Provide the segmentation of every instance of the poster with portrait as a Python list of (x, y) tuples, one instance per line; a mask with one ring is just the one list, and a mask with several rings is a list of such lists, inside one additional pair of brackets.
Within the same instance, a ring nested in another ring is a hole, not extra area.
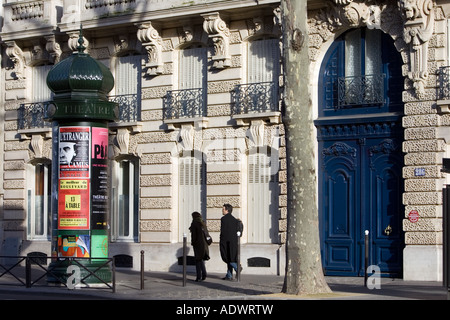
[(59, 127), (59, 178), (89, 178), (90, 172), (90, 145), (91, 135), (89, 126), (73, 126), (69, 127)]
[(59, 127), (59, 177), (58, 210), (58, 229), (63, 230), (90, 230), (90, 146), (91, 136), (90, 127), (80, 126), (71, 126), (69, 127)]

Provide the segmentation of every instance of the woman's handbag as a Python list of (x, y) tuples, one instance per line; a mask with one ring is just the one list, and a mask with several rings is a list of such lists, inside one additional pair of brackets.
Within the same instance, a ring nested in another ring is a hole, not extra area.
[(207, 230), (206, 230), (202, 228), (203, 233), (207, 244), (210, 245), (211, 245), (211, 244), (213, 241)]

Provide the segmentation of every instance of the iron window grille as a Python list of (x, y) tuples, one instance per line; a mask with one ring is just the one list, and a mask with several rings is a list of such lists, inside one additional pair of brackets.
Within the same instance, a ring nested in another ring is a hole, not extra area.
[(444, 66), (439, 68), (439, 72), (438, 79), (439, 83), (438, 88), (438, 96), (439, 100), (446, 100), (450, 99), (450, 66)]
[(141, 119), (140, 101), (139, 100), (138, 94), (126, 94), (124, 95), (120, 95), (110, 96), (108, 101), (114, 102), (118, 104), (119, 112), (119, 117), (118, 122), (133, 122), (140, 121)]
[(206, 100), (205, 91), (201, 87), (196, 89), (172, 90), (168, 91), (166, 95), (163, 100), (164, 115), (164, 119), (168, 120), (170, 119), (191, 118), (202, 117), (206, 116)]
[(241, 114), (279, 111), (279, 100), (278, 85), (273, 82), (261, 82), (259, 83), (243, 84), (237, 85), (233, 93), (234, 97), (234, 107), (232, 111), (233, 115)]
[(385, 74), (376, 74), (372, 75), (356, 76), (342, 77), (338, 78), (338, 102), (337, 107), (340, 108), (348, 106), (365, 105), (381, 105), (385, 103), (385, 88), (384, 84)]
[(45, 111), (49, 103), (50, 102), (34, 102), (36, 103), (20, 104), (18, 111), (18, 129), (21, 130), (41, 128), (47, 128), (51, 127), (51, 122), (45, 120)]

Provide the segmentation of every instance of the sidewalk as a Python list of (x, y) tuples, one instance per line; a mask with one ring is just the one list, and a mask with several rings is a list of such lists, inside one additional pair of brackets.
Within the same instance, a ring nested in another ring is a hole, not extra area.
[(120, 269), (116, 269), (116, 293), (104, 286), (100, 288), (83, 288), (70, 290), (65, 287), (51, 287), (38, 285), (28, 288), (21, 286), (2, 285), (0, 280), (0, 292), (7, 295), (6, 291), (17, 294), (21, 292), (32, 298), (32, 294), (47, 294), (50, 300), (52, 296), (67, 299), (138, 300), (268, 300), (447, 300), (447, 289), (443, 287), (441, 282), (404, 281), (399, 279), (380, 278), (380, 289), (369, 289), (364, 286), (364, 278), (326, 277), (327, 282), (332, 292), (328, 294), (301, 296), (281, 294), (284, 276), (242, 274), (240, 282), (222, 280), (223, 275), (215, 274), (210, 274), (204, 282), (195, 282), (193, 273), (187, 275), (186, 286), (183, 286), (183, 277), (182, 273), (162, 272), (144, 272), (144, 289), (141, 291), (141, 280), (139, 272)]
[(146, 273), (144, 279), (144, 290), (140, 290), (140, 278), (139, 273), (135, 274), (119, 271), (117, 275), (115, 296), (119, 299), (179, 299), (183, 300), (216, 299), (233, 300), (237, 299), (256, 300), (352, 300), (403, 300), (407, 299), (418, 300), (447, 300), (447, 289), (439, 282), (405, 281), (398, 279), (381, 278), (379, 289), (369, 289), (364, 286), (364, 278), (360, 277), (351, 278), (347, 277), (325, 277), (332, 293), (328, 294), (305, 296), (294, 296), (281, 293), (284, 280), (284, 276), (268, 275), (256, 275), (242, 274), (239, 282), (222, 280), (223, 275), (212, 274), (203, 282), (198, 283), (194, 281), (195, 275), (188, 274), (186, 284), (184, 288), (182, 274), (176, 273)]

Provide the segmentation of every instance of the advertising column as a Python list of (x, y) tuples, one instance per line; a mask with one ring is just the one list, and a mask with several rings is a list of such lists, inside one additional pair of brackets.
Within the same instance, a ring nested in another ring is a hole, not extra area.
[(57, 257), (90, 257), (97, 258), (108, 257), (107, 213), (108, 207), (108, 167), (107, 162), (108, 128), (85, 125), (59, 126), (58, 143), (59, 156), (58, 197), (58, 212), (57, 223), (59, 232), (57, 241), (58, 245)]
[[(58, 151), (58, 172), (57, 187), (58, 192), (56, 226), (57, 231), (55, 235), (53, 254), (55, 258), (96, 258), (91, 260), (79, 260), (90, 269), (94, 268), (98, 265), (103, 265), (105, 261), (97, 258), (108, 258), (108, 203), (109, 199), (108, 178), (108, 129), (106, 124), (90, 122), (80, 122), (61, 125), (58, 128), (58, 136), (55, 147)], [(110, 268), (101, 268), (95, 275), (106, 281), (110, 278)], [(86, 282), (97, 282), (95, 277), (91, 276)], [(81, 270), (83, 278), (87, 273)], [(64, 271), (57, 271), (61, 273), (67, 273)], [(64, 274), (63, 278), (68, 275)]]
[[(81, 272), (81, 276), (85, 283), (99, 282), (98, 278), (108, 281), (111, 277), (110, 265), (105, 266), (108, 256), (108, 230), (107, 226), (108, 216), (108, 123), (117, 120), (118, 106), (109, 100), (107, 95), (114, 86), (114, 79), (109, 69), (102, 63), (94, 59), (84, 52), (82, 30), (80, 30), (77, 51), (54, 66), (47, 76), (47, 85), (54, 94), (53, 99), (46, 109), (46, 117), (53, 122), (53, 152), (52, 203), (53, 225), (52, 254), (55, 259), (52, 261), (53, 273), (47, 277), (49, 282), (60, 282), (71, 275), (68, 268), (73, 259), (85, 267)], [(95, 276), (91, 276), (87, 270), (95, 272)]]

